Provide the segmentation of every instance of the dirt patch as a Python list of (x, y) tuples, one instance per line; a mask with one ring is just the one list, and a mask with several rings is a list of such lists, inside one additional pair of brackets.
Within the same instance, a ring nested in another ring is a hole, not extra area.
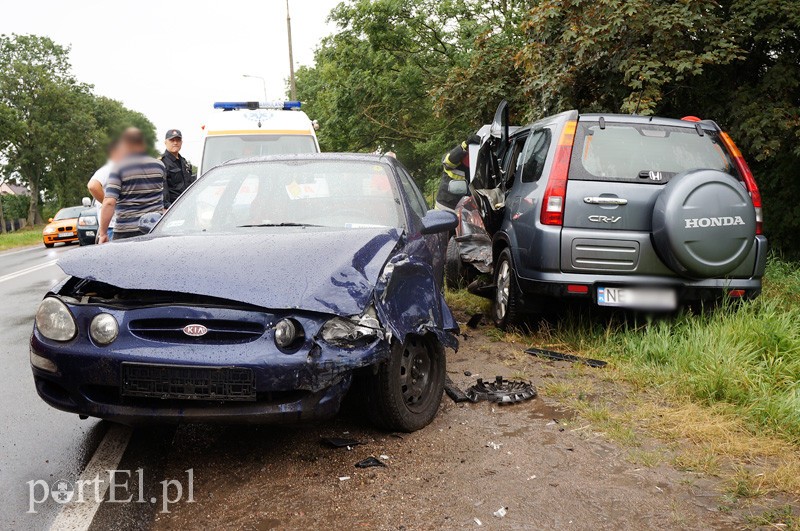
[[(355, 411), (347, 411), (335, 420), (313, 426), (283, 427), (234, 427), (186, 426), (177, 431), (165, 477), (179, 477), (193, 467), (195, 503), (177, 503), (170, 514), (158, 514), (154, 526), (159, 529), (194, 528), (201, 522), (217, 527), (242, 529), (347, 528), (389, 529), (472, 528), (568, 528), (585, 529), (698, 528), (734, 529), (751, 524), (747, 516), (765, 511), (750, 504), (732, 504), (719, 480), (696, 473), (676, 470), (671, 464), (673, 449), (626, 426), (614, 434), (614, 424), (591, 406), (592, 401), (622, 399), (627, 391), (622, 384), (606, 376), (603, 369), (578, 368), (566, 363), (546, 361), (520, 353), (525, 346), (492, 340), (486, 326), (480, 331), (469, 330), (459, 352), (448, 354), (448, 374), (463, 389), (479, 378), (525, 376), (548, 395), (515, 405), (456, 404), (445, 397), (439, 415), (430, 426), (414, 434), (389, 434), (371, 429)], [(590, 406), (579, 411), (566, 407), (557, 390), (585, 388), (583, 399)], [(322, 437), (350, 437), (364, 442), (350, 450), (329, 448), (320, 443)], [(386, 468), (356, 469), (355, 463), (372, 455), (386, 461)], [(508, 511), (502, 519), (493, 514), (502, 507)]]

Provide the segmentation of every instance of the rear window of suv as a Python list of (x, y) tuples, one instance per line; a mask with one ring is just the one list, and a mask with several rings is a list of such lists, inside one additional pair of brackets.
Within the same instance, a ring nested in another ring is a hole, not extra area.
[(735, 167), (717, 132), (704, 129), (702, 137), (694, 127), (683, 127), (645, 124), (606, 123), (603, 129), (598, 122), (581, 122), (578, 126), (570, 167), (570, 179), (636, 182), (663, 184), (676, 174), (693, 169), (713, 169), (722, 171), (738, 177)]

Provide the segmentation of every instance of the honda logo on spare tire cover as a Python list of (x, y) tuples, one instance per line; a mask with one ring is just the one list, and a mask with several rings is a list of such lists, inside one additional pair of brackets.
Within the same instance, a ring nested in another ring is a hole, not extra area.
[(695, 170), (678, 174), (666, 185), (655, 203), (652, 220), (653, 238), (659, 255), (669, 268), (683, 276), (690, 278), (712, 278), (724, 276), (732, 272), (744, 261), (754, 245), (756, 225), (755, 211), (750, 197), (743, 184), (731, 175), (717, 170)]
[(204, 336), (208, 331), (207, 327), (199, 324), (190, 324), (183, 327), (183, 331), (187, 336), (196, 337)]

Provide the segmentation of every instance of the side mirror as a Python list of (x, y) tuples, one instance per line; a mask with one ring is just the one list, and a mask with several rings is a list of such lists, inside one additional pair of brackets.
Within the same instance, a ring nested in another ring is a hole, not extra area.
[(90, 207), (91, 205), (91, 201), (89, 197), (83, 197), (82, 200), (82, 206), (86, 207)]
[(139, 219), (138, 226), (139, 231), (143, 234), (149, 234), (155, 226), (160, 220), (164, 216), (160, 213), (151, 213), (143, 216)]
[(459, 196), (463, 196), (468, 195), (469, 190), (466, 180), (451, 180), (448, 184), (448, 190), (451, 194)]
[(422, 226), (421, 233), (425, 235), (430, 234), (434, 234), (451, 231), (458, 225), (458, 217), (452, 212), (441, 210), (429, 210), (421, 220)]

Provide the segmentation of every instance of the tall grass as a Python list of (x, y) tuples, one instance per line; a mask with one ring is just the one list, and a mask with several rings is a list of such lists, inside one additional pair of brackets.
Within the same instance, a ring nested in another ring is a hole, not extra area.
[(726, 406), (755, 430), (764, 429), (783, 436), (795, 443), (800, 443), (800, 267), (774, 258), (769, 264), (762, 296), (753, 301), (738, 303), (727, 302), (718, 308), (698, 315), (685, 311), (670, 319), (646, 320), (638, 323), (632, 319), (603, 321), (582, 319), (572, 315), (557, 322), (548, 334), (554, 341), (593, 355), (617, 360), (627, 375), (641, 385), (665, 388), (703, 403)]
[(29, 227), (5, 234), (0, 234), (0, 251), (17, 247), (28, 246), (33, 245), (37, 243), (42, 244), (42, 232), (43, 226), (39, 225), (40, 226)]

